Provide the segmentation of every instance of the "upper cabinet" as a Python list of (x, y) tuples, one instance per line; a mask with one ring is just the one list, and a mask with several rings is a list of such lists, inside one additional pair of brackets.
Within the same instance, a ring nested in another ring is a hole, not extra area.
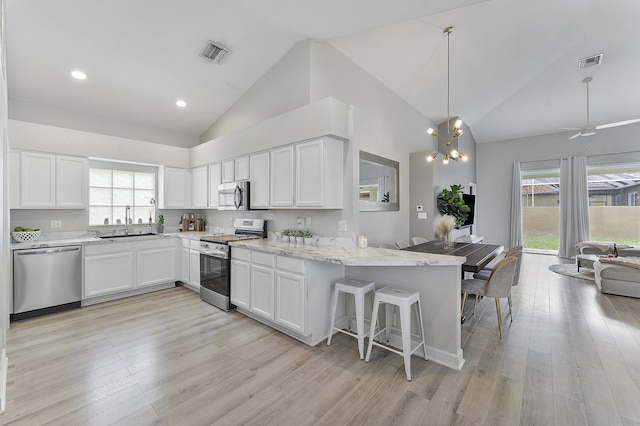
[(250, 155), (250, 174), (249, 179), (251, 183), (250, 194), (250, 204), (251, 208), (262, 209), (266, 209), (269, 207), (270, 177), (270, 157), (269, 152), (263, 152), (261, 153)]
[(88, 163), (85, 158), (54, 155), (50, 154), (30, 152), (12, 152), (11, 156), (14, 164), (19, 164), (19, 171), (12, 170), (10, 175), (12, 179), (11, 208), (21, 208), (25, 209), (38, 208), (59, 208), (84, 209), (87, 205), (87, 177)]
[(340, 209), (343, 205), (343, 142), (330, 138), (323, 138), (316, 140), (297, 144), (271, 150), (270, 177), (270, 208), (309, 208)]
[(212, 208), (216, 208), (219, 206), (218, 187), (219, 184), (222, 183), (221, 174), (221, 163), (215, 163), (208, 166), (208, 175), (209, 183), (208, 187), (209, 193), (209, 199), (208, 206)]
[(160, 166), (159, 170), (158, 181), (158, 208), (165, 209), (178, 209), (189, 208), (191, 204), (191, 190), (190, 188), (191, 178), (189, 170), (178, 168)]
[(294, 147), (296, 151), (296, 207), (307, 208), (316, 208), (337, 209), (342, 208), (343, 202), (343, 142), (329, 138), (325, 138), (298, 144)]
[(191, 187), (192, 203), (192, 208), (208, 208), (208, 166), (202, 166), (191, 170), (191, 177), (192, 183)]
[(244, 180), (249, 180), (250, 174), (249, 160), (249, 156), (244, 156), (222, 162), (221, 170), (222, 178), (222, 182), (225, 183)]

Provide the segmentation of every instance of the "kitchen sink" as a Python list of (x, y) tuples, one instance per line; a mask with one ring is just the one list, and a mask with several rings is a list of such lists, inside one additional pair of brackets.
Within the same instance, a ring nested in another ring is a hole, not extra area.
[(123, 232), (119, 232), (115, 233), (111, 233), (100, 235), (97, 236), (102, 239), (124, 238), (139, 237), (144, 236), (157, 235), (159, 235), (151, 232), (139, 233), (130, 233), (125, 235)]

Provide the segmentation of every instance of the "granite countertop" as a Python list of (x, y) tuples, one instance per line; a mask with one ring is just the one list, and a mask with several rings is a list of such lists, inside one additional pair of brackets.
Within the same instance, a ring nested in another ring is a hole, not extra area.
[(327, 246), (312, 244), (299, 244), (279, 242), (268, 240), (247, 240), (245, 241), (231, 242), (230, 246), (280, 255), (296, 257), (311, 260), (334, 263), (349, 266), (443, 266), (462, 265), (465, 261), (466, 257), (433, 254), (369, 247), (364, 249), (353, 247)]

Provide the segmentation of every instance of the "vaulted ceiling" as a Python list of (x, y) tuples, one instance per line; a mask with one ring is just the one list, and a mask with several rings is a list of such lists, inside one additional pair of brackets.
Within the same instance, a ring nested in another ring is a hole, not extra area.
[[(447, 43), (442, 29), (451, 25), (451, 114), (462, 117), (479, 143), (556, 132), (565, 127), (581, 128), (586, 124), (586, 98), (583, 78), (591, 75), (591, 122), (596, 125), (640, 117), (640, 24), (640, 2), (633, 0), (432, 0), (322, 0), (189, 0), (174, 2), (163, 0), (5, 0), (7, 58), (9, 98), (18, 102), (49, 107), (191, 135), (200, 135), (295, 43), (308, 38), (327, 41), (437, 123), (447, 119)], [(220, 66), (198, 56), (209, 39), (220, 43), (232, 51)], [(577, 59), (604, 52), (603, 64), (578, 71)], [(67, 73), (76, 67), (90, 76), (84, 82), (71, 79)], [(188, 106), (179, 110), (175, 105), (176, 99), (184, 99)]]

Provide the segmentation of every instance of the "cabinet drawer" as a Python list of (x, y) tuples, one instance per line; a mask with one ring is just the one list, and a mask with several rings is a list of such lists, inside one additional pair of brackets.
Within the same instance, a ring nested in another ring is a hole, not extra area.
[(190, 248), (190, 240), (187, 238), (181, 238), (182, 246), (184, 248)]
[(284, 270), (301, 274), (304, 274), (304, 260), (293, 258), (292, 257), (278, 256), (277, 259), (277, 269)]
[(200, 249), (200, 241), (198, 240), (190, 240), (190, 247), (192, 250), (196, 250), (199, 251)]
[(232, 247), (232, 251), (231, 256), (233, 260), (240, 260), (248, 262), (250, 262), (251, 258), (251, 252), (248, 250), (240, 248)]
[(92, 244), (86, 244), (84, 248), (84, 256), (107, 254), (108, 253), (121, 253), (128, 252), (133, 253), (134, 249), (134, 242), (121, 243), (107, 242)]
[(274, 267), (274, 255), (260, 252), (256, 251), (252, 251), (254, 252), (251, 252), (251, 261), (252, 263), (270, 267)]

